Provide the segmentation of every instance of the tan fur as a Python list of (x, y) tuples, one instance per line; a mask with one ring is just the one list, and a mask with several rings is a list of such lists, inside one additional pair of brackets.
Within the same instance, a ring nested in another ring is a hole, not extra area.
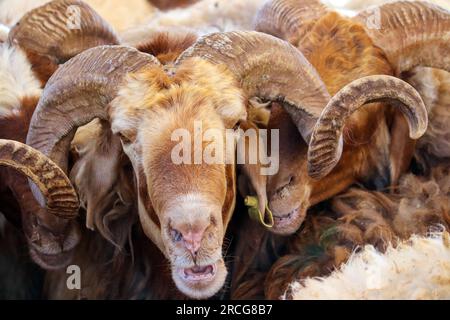
[(133, 35), (133, 40), (129, 34), (127, 41), (127, 44), (137, 48), (139, 51), (151, 54), (157, 58), (161, 63), (165, 65), (172, 62), (175, 62), (176, 59), (182, 52), (195, 43), (198, 37), (194, 33), (176, 28), (172, 29), (164, 29), (160, 31), (150, 30), (144, 34), (140, 33)]
[(447, 161), (450, 157), (450, 132), (448, 126), (450, 119), (450, 75), (448, 72), (426, 68), (418, 68), (407, 75), (407, 81), (411, 83), (420, 93), (424, 99), (429, 110), (429, 123), (427, 131), (423, 137), (418, 141), (415, 156), (417, 160), (423, 169), (428, 172), (433, 164)]

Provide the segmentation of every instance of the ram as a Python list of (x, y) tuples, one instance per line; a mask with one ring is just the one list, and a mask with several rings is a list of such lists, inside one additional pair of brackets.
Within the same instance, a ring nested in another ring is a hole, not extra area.
[[(448, 70), (450, 15), (444, 9), (422, 2), (399, 2), (378, 7), (380, 30), (371, 27), (370, 11), (361, 13), (352, 20), (331, 11), (316, 1), (271, 1), (262, 8), (257, 17), (257, 29), (287, 39), (299, 49), (317, 70), (316, 87), (309, 90), (316, 99), (314, 107), (301, 107), (295, 114), (294, 121), (290, 121), (287, 114), (274, 106), (268, 128), (280, 128), (280, 169), (278, 174), (263, 179), (254, 177), (249, 180), (263, 182), (252, 186), (263, 204), (268, 201), (275, 219), (274, 233), (291, 234), (297, 230), (304, 219), (308, 208), (341, 192), (356, 182), (380, 189), (396, 184), (400, 176), (408, 167), (414, 151), (415, 140), (425, 133), (427, 126), (427, 113), (421, 96), (408, 84), (399, 79), (403, 73), (420, 65)], [(319, 87), (323, 96), (316, 94)], [(406, 109), (404, 104), (414, 106)]]
[[(7, 42), (0, 44), (1, 57), (0, 62), (0, 90), (1, 94), (0, 103), (0, 139), (7, 139), (21, 142), (25, 142), (29, 124), (33, 113), (42, 92), (42, 88), (53, 71), (62, 63), (79, 52), (96, 45), (117, 43), (117, 38), (109, 26), (89, 7), (80, 1), (64, 1), (55, 1), (34, 10), (23, 17), (18, 25), (14, 26), (9, 33)], [(2, 162), (0, 170), (0, 211), (6, 215), (10, 220), (20, 223), (19, 213), (21, 213), (23, 230), (30, 246), (31, 255), (38, 264), (45, 268), (56, 268), (65, 263), (68, 255), (59, 260), (55, 257), (63, 251), (68, 252), (74, 244), (77, 237), (76, 225), (71, 224), (71, 246), (67, 242), (59, 248), (48, 244), (55, 242), (58, 234), (63, 231), (67, 234), (69, 230), (67, 221), (46, 215), (44, 211), (34, 200), (28, 186), (27, 180), (16, 171), (11, 161)], [(79, 29), (75, 31), (70, 31), (65, 23), (67, 8), (71, 5), (79, 5), (82, 21)], [(54, 18), (55, 13), (59, 15), (59, 20), (48, 19), (50, 13)], [(18, 149), (20, 154), (22, 148), (8, 148), (11, 152)], [(53, 21), (42, 26), (39, 21)], [(55, 181), (56, 185), (63, 180)]]
[[(407, 168), (414, 151), (421, 165), (429, 171), (431, 166), (448, 161), (447, 132), (443, 124), (448, 117), (448, 81), (445, 77), (417, 82), (421, 75), (439, 72), (428, 70), (424, 73), (417, 70), (407, 74), (408, 81), (417, 86), (430, 108), (433, 122), (430, 129), (419, 143), (420, 149), (415, 152), (414, 144), (407, 136), (407, 126), (401, 115), (381, 104), (370, 105), (353, 114), (347, 110), (357, 110), (347, 106), (362, 98), (348, 95), (348, 88), (341, 88), (356, 78), (376, 74), (404, 74), (398, 70), (394, 71), (397, 61), (412, 62), (409, 66), (400, 66), (400, 70), (407, 70), (421, 64), (449, 69), (443, 51), (448, 50), (447, 36), (449, 25), (449, 16), (445, 11), (428, 4), (392, 4), (379, 8), (383, 35), (397, 37), (403, 28), (403, 23), (409, 20), (413, 25), (407, 27), (413, 39), (426, 39), (423, 43), (405, 42), (406, 49), (391, 46), (384, 52), (374, 44), (368, 34), (374, 38), (382, 48), (388, 46), (379, 43), (380, 38), (370, 32), (377, 33), (357, 22), (339, 16), (315, 1), (275, 1), (267, 4), (259, 13), (257, 29), (288, 39), (304, 52), (318, 71), (331, 93), (337, 93), (334, 99), (320, 103), (318, 110), (303, 108), (305, 113), (297, 115), (297, 121), (291, 121), (291, 117), (277, 105), (273, 105), (269, 128), (280, 129), (280, 172), (266, 179), (256, 174), (250, 175), (251, 186), (263, 205), (269, 197), (269, 205), (275, 217), (274, 233), (287, 234), (295, 232), (305, 219), (307, 209), (318, 203), (346, 190), (352, 183), (363, 182), (370, 187), (383, 188), (396, 183)], [(289, 280), (289, 276), (301, 272), (297, 269), (304, 257), (295, 242), (298, 236), (292, 238), (294, 250), (290, 253), (286, 251), (286, 239), (269, 235), (262, 228), (250, 222), (244, 222), (243, 233), (236, 238), (239, 246), (236, 256), (246, 256), (245, 261), (237, 258), (235, 270), (236, 277), (231, 287), (235, 298), (267, 297), (276, 298), (283, 294), (280, 290)], [(378, 244), (392, 239), (407, 224), (405, 219), (396, 223), (396, 229), (384, 228), (388, 225), (379, 213), (375, 218), (373, 227), (360, 243), (346, 242), (355, 246), (367, 243)], [(403, 10), (419, 19), (434, 21), (436, 29), (431, 30), (431, 39), (415, 35), (414, 20), (396, 13)], [(306, 269), (315, 275), (324, 273), (336, 263), (344, 261), (342, 253), (353, 249), (352, 245), (344, 251), (338, 246), (332, 246), (332, 251), (336, 248), (341, 259), (330, 259), (325, 266), (316, 265)], [(419, 53), (414, 60), (415, 50), (426, 47), (433, 54), (420, 61)], [(308, 168), (313, 176), (317, 177), (316, 169), (332, 172), (318, 180), (308, 176)], [(324, 144), (320, 146), (309, 137), (319, 133)], [(347, 239), (361, 232), (350, 229), (342, 236)], [(363, 95), (368, 93), (371, 86), (367, 84), (359, 93)], [(398, 21), (399, 27), (386, 25), (387, 21)], [(417, 224), (425, 228), (430, 226), (433, 220)], [(363, 18), (368, 13), (362, 13), (355, 21), (368, 21)], [(342, 140), (343, 144), (342, 159), (338, 162), (341, 155), (339, 145)], [(273, 266), (277, 256), (287, 254)], [(308, 157), (320, 161), (307, 164)], [(426, 118), (422, 103), (421, 114)], [(438, 221), (445, 221), (445, 210), (443, 216)], [(398, 16), (398, 18), (389, 19), (389, 15)], [(311, 140), (309, 154), (307, 141)], [(436, 92), (441, 92), (440, 96), (436, 100)], [(405, 51), (413, 57), (402, 55)], [(318, 245), (318, 236), (313, 247)], [(434, 35), (439, 39), (434, 43)], [(259, 211), (264, 212), (264, 204)], [(266, 276), (269, 269), (272, 275)], [(328, 121), (330, 126), (322, 125)], [(436, 52), (433, 44), (439, 48)], [(338, 106), (333, 112), (333, 105)], [(265, 280), (265, 287), (260, 285)]]
[[(127, 213), (133, 205), (136, 210), (138, 190), (133, 189), (133, 172), (128, 170), (130, 166), (128, 161), (125, 162), (125, 166), (118, 166), (123, 163), (118, 160), (125, 158), (121, 150), (120, 140), (115, 136), (108, 134), (109, 130), (101, 130), (99, 136), (99, 140), (95, 140), (98, 130), (98, 123), (93, 123), (84, 128), (81, 127), (79, 133), (72, 143), (78, 156), (83, 155), (79, 158), (76, 158), (74, 163), (73, 170), (70, 172), (76, 186), (80, 188), (79, 192), (81, 199), (86, 203), (87, 219), (87, 224), (89, 228), (94, 228), (94, 223), (93, 212), (98, 217), (104, 218), (101, 222), (96, 225), (102, 236), (97, 235), (90, 237), (86, 232), (82, 232), (83, 237), (82, 242), (78, 248), (76, 248), (79, 238), (76, 221), (69, 219), (61, 219), (61, 216), (68, 210), (76, 211), (73, 197), (68, 196), (68, 208), (64, 208), (62, 203), (57, 209), (49, 207), (49, 200), (40, 202), (45, 209), (41, 208), (30, 196), (30, 192), (26, 188), (26, 180), (18, 178), (10, 171), (5, 171), (6, 178), (1, 180), (5, 182), (6, 192), (12, 191), (20, 203), (23, 216), (32, 218), (30, 223), (29, 218), (24, 220), (24, 229), (29, 239), (32, 255), (36, 262), (47, 269), (58, 269), (74, 259), (76, 261), (80, 252), (86, 262), (86, 255), (83, 249), (85, 244), (105, 248), (104, 244), (107, 239), (114, 243), (112, 253), (113, 257), (117, 257), (117, 247), (123, 248), (129, 242), (127, 237), (120, 239), (113, 237), (113, 231), (109, 230), (107, 220), (111, 215), (121, 213)], [(215, 175), (211, 175), (211, 180), (217, 175), (224, 175), (225, 180), (218, 184), (218, 188), (226, 189), (219, 191), (227, 193), (216, 195), (226, 197), (224, 207), (224, 222), (220, 217), (220, 212), (213, 213), (219, 216), (211, 217), (212, 222), (217, 223), (217, 228), (220, 232), (221, 223), (227, 223), (234, 203), (234, 199), (233, 195), (234, 191), (234, 171), (222, 166)], [(28, 108), (18, 108), (19, 113), (26, 113), (26, 115), (20, 115), (16, 114), (12, 116), (3, 118), (4, 124), (5, 138), (9, 138), (17, 140), (23, 140), (22, 134), (26, 136), (29, 120), (34, 109), (34, 104)], [(139, 243), (134, 245), (149, 249), (140, 252), (143, 257), (138, 260), (144, 265), (151, 264), (157, 267), (165, 264), (165, 262), (157, 263), (158, 252), (151, 254), (152, 243), (147, 239), (143, 239), (141, 231), (141, 236), (138, 236)], [(202, 271), (214, 273), (220, 271), (223, 273), (214, 279), (219, 285), (207, 281), (205, 293), (202, 292), (203, 288), (199, 288), (200, 293), (194, 290), (194, 293), (189, 292), (190, 288), (183, 290), (194, 297), (205, 294), (210, 295), (208, 286), (221, 286), (220, 282), (224, 273), (219, 262), (217, 269), (214, 265), (206, 268)], [(227, 96), (227, 100), (237, 105), (236, 108), (244, 107), (241, 103), (241, 92), (237, 85), (234, 89), (230, 84), (235, 82), (234, 77), (230, 76), (224, 76), (226, 81), (225, 86), (231, 87), (230, 92)], [(121, 257), (114, 260), (116, 268), (120, 261), (126, 266), (119, 269), (118, 274), (123, 275), (139, 275), (139, 272), (130, 271), (126, 272), (126, 268), (135, 265), (124, 255), (119, 256)], [(115, 291), (110, 291), (106, 290), (101, 292), (102, 287), (96, 292), (87, 293), (89, 297), (104, 297), (107, 295), (114, 297), (131, 297), (133, 293), (125, 292), (121, 292), (121, 295)], [(96, 148), (92, 154), (84, 154), (80, 147), (85, 141), (94, 141), (99, 143), (97, 145), (93, 144)], [(193, 237), (192, 243), (189, 242), (185, 245), (195, 251), (199, 243), (196, 231), (192, 236), (188, 230), (186, 238)], [(168, 280), (164, 277), (159, 276), (154, 273), (151, 276), (162, 281), (157, 294), (163, 294), (161, 288), (167, 287)], [(134, 219), (138, 215), (130, 215), (128, 221), (122, 223), (124, 233), (129, 228), (134, 225)], [(91, 275), (98, 275), (96, 267), (100, 265), (88, 260), (87, 269), (92, 270)], [(149, 233), (154, 227), (151, 221), (149, 222), (144, 219), (144, 223), (147, 223), (146, 231), (152, 236), (156, 236), (157, 241), (159, 235), (155, 232)], [(239, 115), (233, 115), (233, 112), (224, 111), (224, 121), (236, 121), (228, 119)], [(57, 272), (50, 272), (48, 278), (50, 282), (58, 276)], [(48, 296), (54, 297), (58, 296), (58, 290), (53, 291), (47, 291)], [(61, 181), (68, 183), (65, 179), (60, 180), (56, 179), (47, 183), (63, 184)], [(208, 107), (210, 109), (219, 105), (221, 101), (213, 101)], [(155, 60), (152, 58), (144, 59), (142, 63), (148, 63), (153, 64)], [(71, 189), (70, 184), (66, 184), (67, 192), (73, 196), (73, 189)], [(10, 152), (21, 153), (20, 148), (9, 148)], [(213, 88), (216, 94), (212, 96), (212, 101), (216, 97), (221, 88)], [(110, 191), (110, 183), (115, 183), (117, 188)], [(34, 124), (34, 128), (39, 128), (43, 129), (42, 124)], [(162, 59), (160, 55), (152, 49), (146, 48), (150, 51), (154, 53)], [(35, 191), (39, 200), (43, 193)], [(107, 261), (109, 257), (107, 252), (102, 251)], [(49, 94), (42, 96), (42, 99), (50, 97), (54, 95)], [(105, 212), (112, 214), (106, 217), (100, 215)], [(221, 235), (219, 232), (217, 242), (222, 242)], [(110, 50), (120, 50), (120, 47), (111, 47)], [(193, 227), (202, 226), (203, 222), (199, 222)], [(137, 54), (137, 51), (130, 48), (125, 48)], [(245, 109), (237, 110), (245, 115)], [(126, 186), (131, 186), (132, 192), (130, 193)], [(8, 130), (12, 126), (16, 126), (15, 130)], [(21, 22), (20, 25), (26, 27), (26, 24)], [(194, 279), (193, 284), (194, 286), (198, 285)], [(107, 227), (102, 228), (103, 221)], [(130, 282), (131, 291), (134, 285)], [(169, 49), (173, 49), (173, 45), (169, 45)], [(92, 176), (100, 178), (93, 180)], [(185, 202), (189, 201), (187, 194)], [(139, 56), (147, 57), (146, 55), (140, 54)], [(108, 162), (101, 162), (104, 158)], [(180, 53), (178, 46), (176, 52)], [(217, 182), (212, 181), (211, 186)], [(116, 63), (121, 63), (120, 58)], [(102, 123), (99, 128), (104, 128)], [(217, 251), (212, 253), (217, 256)], [(162, 258), (161, 251), (158, 255)], [(7, 136), (13, 132), (13, 136)], [(101, 188), (97, 188), (99, 182)], [(203, 188), (209, 188), (205, 184)], [(217, 246), (220, 253), (220, 245)], [(161, 245), (160, 241), (155, 244)], [(85, 26), (93, 28), (96, 26), (90, 26)], [(65, 236), (60, 234), (66, 232)], [(122, 179), (115, 179), (120, 176)], [(182, 45), (187, 45), (184, 41)], [(152, 44), (147, 44), (151, 48)], [(100, 64), (102, 59), (98, 59)], [(90, 175), (93, 171), (95, 175)], [(113, 216), (110, 220), (115, 220)], [(91, 242), (89, 238), (94, 238)], [(96, 280), (102, 278), (98, 276)], [(146, 283), (142, 278), (142, 283)], [(150, 289), (150, 294), (154, 293)], [(201, 92), (205, 93), (204, 88)], [(87, 111), (86, 115), (91, 114)], [(65, 9), (60, 12), (66, 12)], [(150, 283), (156, 283), (154, 280)], [(199, 231), (201, 234), (204, 230)], [(141, 283), (136, 286), (140, 287)], [(28, 19), (33, 20), (29, 16)], [(199, 95), (199, 91), (195, 94)], [(33, 131), (33, 123), (31, 127)], [(8, 157), (7, 153), (4, 157)], [(34, 218), (38, 215), (38, 219)], [(218, 77), (221, 77), (220, 72)]]

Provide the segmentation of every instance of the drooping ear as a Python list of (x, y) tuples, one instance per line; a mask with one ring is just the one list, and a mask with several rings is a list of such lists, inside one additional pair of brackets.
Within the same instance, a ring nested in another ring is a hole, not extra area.
[(416, 140), (411, 139), (409, 136), (409, 130), (407, 121), (400, 111), (395, 110), (393, 121), (391, 125), (390, 132), (391, 140), (389, 157), (390, 169), (390, 186), (396, 186), (402, 174), (406, 172), (409, 167), (415, 151)]
[(225, 199), (225, 203), (222, 209), (222, 213), (224, 225), (224, 230), (226, 230), (229, 223), (232, 217), (233, 212), (235, 207), (236, 199), (236, 171), (233, 165), (227, 164), (226, 167), (227, 189), (226, 197)]
[[(258, 203), (260, 212), (265, 212), (265, 208), (267, 203), (267, 191), (266, 193), (267, 176), (261, 174), (263, 166), (258, 155), (256, 163), (251, 163), (249, 156), (256, 150), (251, 150), (256, 147), (258, 148), (262, 148), (266, 145), (259, 142), (259, 134), (256, 135), (257, 146), (250, 146), (251, 140), (243, 137), (239, 138), (242, 144), (242, 148), (239, 148), (240, 143), (238, 143), (237, 153), (243, 152), (245, 146), (245, 163), (243, 164), (238, 161), (238, 168), (240, 169), (241, 174), (239, 177), (238, 183), (239, 191), (243, 197), (256, 194), (258, 198)], [(254, 132), (258, 133), (258, 128), (251, 122), (244, 121), (240, 123), (240, 129), (244, 132), (248, 132), (248, 130), (254, 130)], [(258, 154), (257, 150), (255, 154)], [(238, 159), (239, 161), (239, 153), (238, 155)]]
[(100, 216), (104, 210), (104, 204), (111, 202), (111, 193), (114, 193), (115, 186), (118, 182), (121, 164), (122, 150), (120, 139), (111, 133), (109, 125), (96, 119), (87, 125), (79, 128), (71, 144), (71, 150), (74, 160), (74, 164), (70, 172), (70, 178), (76, 188), (83, 206), (87, 211), (86, 222), (87, 228), (93, 230), (103, 228), (97, 224), (103, 222)]

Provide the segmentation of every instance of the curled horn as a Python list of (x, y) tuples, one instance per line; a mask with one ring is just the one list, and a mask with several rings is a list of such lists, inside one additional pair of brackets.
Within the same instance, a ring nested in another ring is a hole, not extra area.
[(450, 72), (450, 12), (431, 3), (423, 2), (409, 2), (403, 1), (399, 2), (386, 4), (362, 12), (354, 19), (366, 26), (366, 31), (372, 39), (375, 45), (383, 49), (389, 61), (396, 70), (397, 76), (417, 66), (422, 66), (442, 69)]
[(356, 111), (365, 104), (376, 102), (388, 101), (391, 105), (398, 106), (401, 111), (405, 116), (409, 125), (410, 135), (411, 139), (417, 139), (425, 133), (428, 121), (426, 108), (420, 95), (414, 88), (405, 82), (395, 77), (383, 75), (365, 77), (354, 81), (342, 89), (335, 95), (324, 109), (322, 114), (317, 122), (312, 135), (308, 151), (308, 172), (311, 177), (319, 179), (327, 175), (336, 165), (340, 158), (342, 150), (342, 133), (346, 120)]
[(270, 34), (283, 39), (289, 39), (295, 36), (299, 36), (300, 38), (306, 33), (308, 29), (306, 25), (308, 21), (316, 20), (327, 13), (329, 9), (317, 0), (305, 0), (301, 1), (297, 0), (273, 0), (267, 2), (258, 12), (255, 19), (255, 30)]
[(62, 218), (72, 219), (78, 215), (79, 203), (77, 195), (67, 176), (54, 162), (38, 151), (26, 145), (16, 141), (0, 139), (0, 165), (12, 168), (23, 174), (33, 181), (44, 197), (46, 201), (46, 208), (49, 213)]
[(179, 58), (176, 63), (177, 65), (191, 57), (199, 57), (215, 64), (224, 64), (238, 79), (249, 98), (258, 97), (264, 100), (281, 102), (286, 110), (290, 115), (304, 139), (308, 141), (313, 127), (323, 108), (330, 99), (329, 93), (317, 72), (301, 53), (295, 47), (284, 41), (267, 34), (251, 31), (241, 31), (210, 34), (201, 38), (191, 47), (186, 50)]
[(40, 151), (51, 159), (66, 172), (70, 143), (78, 127), (82, 126), (97, 118), (104, 120), (110, 120), (106, 108), (115, 97), (119, 86), (127, 73), (136, 71), (148, 65), (154, 64), (159, 65), (157, 59), (150, 55), (142, 53), (133, 48), (122, 46), (101, 46), (84, 51), (60, 67), (49, 80), (32, 118), (27, 138), (27, 144)]
[(40, 79), (45, 82), (58, 66), (79, 53), (85, 50), (96, 46), (118, 44), (119, 42), (118, 38), (108, 23), (101, 17), (88, 5), (82, 1), (78, 0), (54, 0), (25, 14), (21, 19), (10, 31), (8, 41), (13, 44), (17, 45), (25, 51), (31, 63), (36, 65), (43, 64), (42, 59), (46, 61), (50, 70), (47, 75), (47, 79)]

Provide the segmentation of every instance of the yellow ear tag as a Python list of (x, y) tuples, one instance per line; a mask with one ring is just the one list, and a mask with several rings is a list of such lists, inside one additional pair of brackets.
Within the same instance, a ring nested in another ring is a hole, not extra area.
[[(266, 208), (265, 213), (261, 213), (259, 210), (258, 201), (257, 197), (251, 196), (247, 196), (245, 199), (245, 204), (248, 208), (248, 213), (251, 218), (251, 219), (255, 220), (259, 222), (264, 226), (268, 228), (272, 228), (274, 224), (273, 215), (268, 206), (268, 204), (266, 204)], [(266, 220), (266, 216), (267, 218), (267, 223)]]

